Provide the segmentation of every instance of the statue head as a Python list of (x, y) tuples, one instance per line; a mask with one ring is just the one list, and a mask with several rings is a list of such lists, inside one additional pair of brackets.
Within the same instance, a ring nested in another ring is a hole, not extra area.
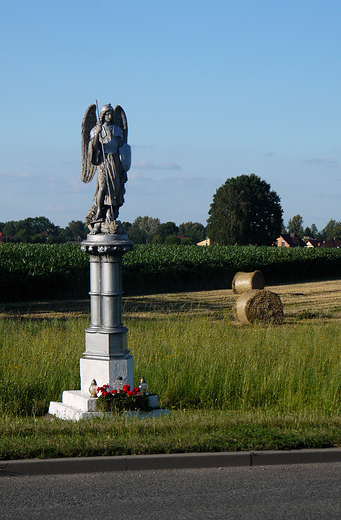
[(114, 116), (114, 110), (111, 104), (110, 103), (102, 106), (100, 111), (99, 120), (101, 124), (104, 122), (106, 113), (108, 112), (112, 112), (113, 116), (112, 117), (113, 120)]

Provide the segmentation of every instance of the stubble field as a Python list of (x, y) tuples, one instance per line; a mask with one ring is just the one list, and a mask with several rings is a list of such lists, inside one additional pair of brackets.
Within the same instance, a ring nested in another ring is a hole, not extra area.
[[(123, 297), (123, 313), (124, 319), (132, 317), (141, 319), (163, 317), (165, 313), (170, 314), (185, 313), (192, 316), (197, 315), (204, 315), (218, 318), (225, 314), (233, 320), (232, 309), (239, 296), (235, 294), (230, 290), (223, 290), (162, 294), (130, 297)], [(274, 292), (280, 296), (284, 307), (284, 324), (290, 324), (310, 321), (316, 325), (316, 320), (324, 322), (336, 322), (341, 321), (341, 280), (326, 280), (328, 281), (297, 283), (271, 286), (267, 286), (266, 289)], [(54, 300), (56, 301), (27, 302), (0, 304), (0, 319), (16, 318), (33, 320), (52, 319), (90, 318), (90, 307), (89, 300)]]

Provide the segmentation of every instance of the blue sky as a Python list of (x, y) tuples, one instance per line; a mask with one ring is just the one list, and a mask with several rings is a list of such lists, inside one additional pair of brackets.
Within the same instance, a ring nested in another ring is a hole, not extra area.
[(330, 219), (341, 220), (341, 157), (340, 134), (341, 108), (340, 28), (341, 3), (333, 0), (181, 0), (127, 0), (123, 2), (100, 0), (14, 1), (3, 6), (0, 24), (1, 58), (1, 90), (0, 221), (14, 220), (43, 215), (62, 228), (71, 220), (82, 220), (91, 204), (96, 182), (85, 185), (80, 181), (81, 161), (80, 126), (86, 108), (94, 102), (120, 104), (127, 113), (133, 162), (126, 188), (126, 201), (120, 212), (120, 220), (132, 222), (139, 215), (157, 217), (163, 222), (197, 221), (205, 224), (214, 193), (230, 177), (253, 172), (268, 182), (281, 198), (285, 224), (293, 215), (301, 213), (306, 227), (314, 223), (321, 230)]

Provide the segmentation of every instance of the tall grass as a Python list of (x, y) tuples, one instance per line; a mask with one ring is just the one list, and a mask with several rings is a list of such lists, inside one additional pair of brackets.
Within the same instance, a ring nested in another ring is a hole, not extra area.
[[(129, 348), (134, 356), (135, 385), (142, 375), (146, 378), (151, 392), (157, 392), (163, 405), (177, 409), (191, 408), (231, 410), (240, 412), (265, 411), (282, 413), (334, 415), (341, 412), (341, 355), (339, 347), (341, 324), (300, 324), (275, 327), (254, 326), (243, 328), (235, 327), (226, 316), (214, 321), (211, 317), (199, 316), (189, 316), (184, 313), (164, 315), (162, 319), (126, 319), (129, 330)], [(71, 318), (65, 321), (0, 320), (0, 412), (17, 415), (45, 414), (50, 400), (60, 400), (62, 391), (79, 388), (79, 360), (84, 349), (84, 330), (89, 320)]]
[(41, 415), (45, 413), (51, 400), (61, 399), (62, 390), (78, 388), (80, 383), (79, 370), (79, 360), (84, 350), (84, 329), (88, 322), (84, 320), (73, 320), (64, 321), (60, 320), (41, 321), (25, 320), (0, 320), (0, 412), (5, 414), (26, 415)]
[(130, 339), (130, 347), (134, 353), (137, 370), (150, 382), (153, 391), (159, 392), (165, 404), (181, 408), (186, 407), (214, 408), (244, 411), (259, 409), (277, 411), (281, 413), (315, 413), (328, 414), (339, 413), (341, 408), (341, 355), (339, 345), (341, 326), (333, 324), (301, 324), (293, 326), (271, 327), (254, 326), (249, 328), (237, 328), (226, 319), (214, 322), (208, 317), (196, 317), (192, 319), (179, 315), (177, 319), (168, 319), (161, 321), (136, 324)]

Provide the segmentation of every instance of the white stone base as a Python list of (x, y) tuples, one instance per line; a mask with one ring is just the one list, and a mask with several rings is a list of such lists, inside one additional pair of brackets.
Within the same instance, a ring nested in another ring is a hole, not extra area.
[[(77, 421), (81, 419), (87, 419), (97, 417), (101, 418), (112, 415), (111, 413), (96, 412), (96, 398), (91, 398), (89, 394), (78, 390), (73, 391), (64, 391), (62, 397), (62, 403), (56, 402), (50, 402), (49, 413), (61, 419)], [(124, 415), (127, 419), (135, 417), (140, 419), (144, 418), (159, 417), (170, 415), (169, 410), (158, 408), (158, 396), (154, 394), (150, 396), (149, 405), (156, 408), (151, 411), (128, 411), (124, 412)]]
[(117, 389), (116, 385), (117, 377), (122, 377), (124, 384), (130, 385), (131, 389), (133, 388), (133, 356), (129, 355), (121, 358), (116, 358), (108, 360), (92, 359), (84, 357), (80, 359), (81, 392), (87, 393), (92, 380), (95, 379), (98, 386), (100, 387), (106, 384), (109, 384), (109, 390)]
[(53, 415), (59, 419), (77, 421), (83, 419), (87, 419), (97, 417), (101, 417), (104, 415), (100, 412), (85, 412), (78, 409), (59, 402), (50, 402), (49, 410), (49, 414)]

